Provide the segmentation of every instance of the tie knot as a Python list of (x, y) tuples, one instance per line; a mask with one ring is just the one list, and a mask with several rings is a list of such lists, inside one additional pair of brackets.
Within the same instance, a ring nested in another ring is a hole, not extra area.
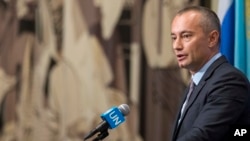
[(195, 84), (191, 78), (190, 83), (190, 88), (193, 89), (193, 88), (195, 85)]

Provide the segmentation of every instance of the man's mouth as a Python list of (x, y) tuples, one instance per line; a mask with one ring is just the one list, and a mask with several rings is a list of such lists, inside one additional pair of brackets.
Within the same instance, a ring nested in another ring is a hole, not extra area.
[(180, 54), (175, 55), (177, 56), (177, 60), (180, 61), (184, 60), (187, 56), (188, 55)]

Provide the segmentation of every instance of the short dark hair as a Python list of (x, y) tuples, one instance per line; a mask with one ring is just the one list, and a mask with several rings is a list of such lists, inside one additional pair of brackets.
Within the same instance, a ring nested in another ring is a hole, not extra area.
[[(212, 31), (212, 30), (216, 30), (220, 33), (219, 34), (221, 33), (221, 28), (220, 21), (216, 13), (210, 9), (206, 7), (198, 6), (191, 6), (187, 7), (184, 7), (186, 8), (179, 10), (181, 11), (178, 11), (176, 15), (180, 15), (189, 11), (195, 11), (199, 12), (202, 16), (201, 17), (200, 24), (205, 33), (208, 33)], [(219, 41), (220, 43), (220, 39), (219, 37)]]

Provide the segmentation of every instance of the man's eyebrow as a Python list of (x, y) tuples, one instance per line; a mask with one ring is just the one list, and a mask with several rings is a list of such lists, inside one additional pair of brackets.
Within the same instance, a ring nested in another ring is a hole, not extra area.
[(171, 32), (171, 36), (175, 35), (176, 34)]
[(181, 34), (186, 33), (195, 33), (192, 31), (185, 30), (187, 31), (182, 31)]
[[(185, 30), (183, 31), (181, 31), (180, 34), (189, 33), (195, 33), (193, 31)], [(176, 35), (176, 33), (172, 33), (171, 31), (171, 35)]]

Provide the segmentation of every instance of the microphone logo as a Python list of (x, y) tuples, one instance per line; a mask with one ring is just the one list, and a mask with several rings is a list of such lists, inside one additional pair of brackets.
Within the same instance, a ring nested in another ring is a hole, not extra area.
[(113, 107), (101, 115), (101, 118), (106, 121), (107, 121), (110, 126), (111, 130), (112, 129), (118, 126), (125, 121), (125, 118), (124, 117), (117, 107)]

